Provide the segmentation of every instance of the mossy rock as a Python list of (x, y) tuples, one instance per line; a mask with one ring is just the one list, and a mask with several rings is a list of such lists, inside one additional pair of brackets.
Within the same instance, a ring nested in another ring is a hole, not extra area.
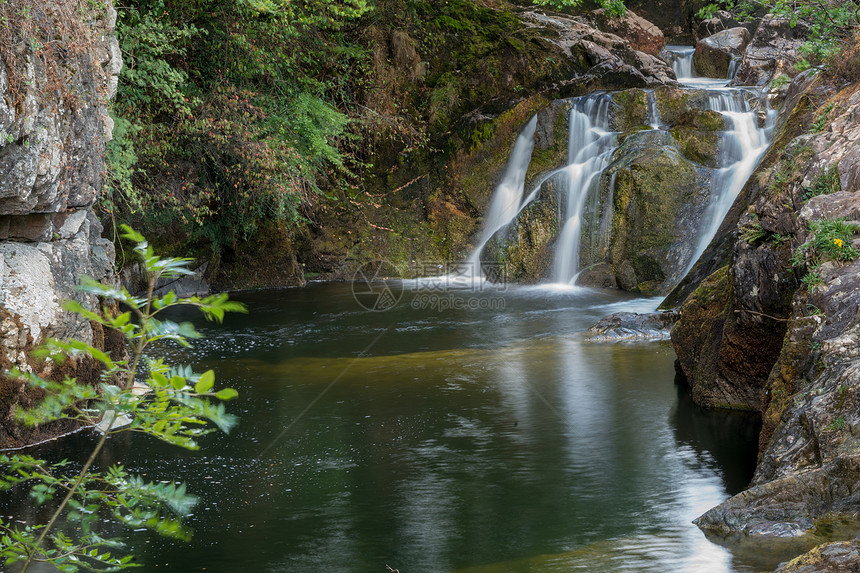
[(647, 128), (647, 118), (648, 114), (647, 105), (647, 96), (645, 91), (641, 89), (630, 89), (623, 91), (617, 92), (612, 95), (613, 100), (616, 105), (613, 111), (612, 118), (612, 128), (616, 131), (626, 134), (628, 132), (632, 132)]
[(672, 136), (678, 143), (680, 151), (683, 156), (691, 161), (713, 168), (719, 167), (719, 148), (720, 138), (717, 132), (711, 131), (701, 131), (694, 128), (686, 127), (675, 127), (670, 132)]
[(488, 263), (497, 264), (501, 267), (507, 280), (525, 283), (535, 283), (547, 276), (552, 264), (554, 243), (560, 231), (559, 213), (564, 212), (566, 201), (566, 183), (563, 176), (550, 178), (542, 184), (538, 197), (525, 207), (510, 226), (496, 234), (487, 244), (482, 254), (482, 260)]
[(603, 177), (614, 179), (615, 185), (611, 190), (612, 212), (611, 235), (608, 252), (608, 260), (614, 269), (618, 286), (626, 290), (647, 293), (663, 293), (679, 279), (692, 253), (690, 237), (694, 237), (707, 204), (709, 189), (707, 180), (697, 167), (679, 153), (672, 137), (662, 131), (648, 131), (631, 136), (619, 149)]

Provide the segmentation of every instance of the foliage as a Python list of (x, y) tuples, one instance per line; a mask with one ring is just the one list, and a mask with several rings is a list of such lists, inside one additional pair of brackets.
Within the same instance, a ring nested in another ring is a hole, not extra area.
[(860, 2), (856, 0), (727, 0), (719, 3), (724, 7), (734, 12), (740, 17), (751, 17), (755, 14), (769, 13), (787, 19), (793, 28), (802, 23), (808, 26), (806, 41), (801, 50), (807, 60), (826, 64), (841, 50), (846, 46), (860, 22)]
[(804, 264), (815, 267), (828, 260), (842, 262), (852, 261), (860, 257), (860, 253), (851, 244), (854, 235), (860, 233), (860, 226), (853, 223), (846, 222), (844, 218), (837, 219), (825, 219), (817, 221), (810, 221), (809, 226), (812, 235), (805, 243), (797, 248), (792, 259), (792, 266), (800, 266)]
[(755, 243), (758, 240), (768, 236), (768, 232), (764, 230), (762, 225), (756, 213), (750, 213), (750, 223), (740, 226), (741, 236), (742, 239), (749, 244)]
[[(576, 8), (582, 5), (583, 0), (532, 0), (533, 4), (540, 6), (546, 6), (561, 11), (571, 8)], [(610, 16), (617, 17), (623, 16), (626, 12), (626, 8), (623, 0), (595, 0), (601, 8), (605, 9)]]
[(121, 220), (189, 239), (217, 250), (247, 238), (268, 221), (302, 222), (302, 208), (333, 181), (350, 180), (356, 163), (344, 150), (350, 119), (339, 104), (350, 97), (346, 84), (363, 51), (344, 37), (349, 25), (370, 9), (366, 0), (282, 0), (219, 2), (212, 0), (191, 3), (180, 0), (127, 0), (120, 5), (117, 33), (125, 60), (114, 110), (121, 132), (108, 149), (111, 184), (103, 206)]
[(807, 289), (809, 293), (813, 293), (816, 287), (824, 284), (823, 278), (819, 272), (815, 270), (812, 270), (802, 277), (801, 282)]
[(704, 20), (712, 18), (721, 8), (719, 4), (715, 3), (708, 3), (697, 11), (696, 15), (698, 19)]
[(804, 202), (812, 198), (821, 195), (825, 195), (840, 191), (841, 187), (839, 172), (834, 164), (817, 175), (813, 180), (811, 186), (805, 189), (804, 198)]
[(57, 382), (15, 370), (11, 375), (42, 391), (45, 397), (34, 408), (16, 410), (16, 419), (31, 426), (65, 418), (100, 428), (102, 433), (88, 459), (75, 476), (70, 461), (51, 463), (25, 455), (1, 455), (0, 490), (27, 485), (32, 500), (38, 505), (48, 504), (54, 510), (48, 524), (28, 524), (22, 527), (0, 520), (0, 555), (7, 565), (23, 561), (22, 573), (34, 563), (47, 561), (66, 573), (83, 569), (116, 570), (132, 566), (131, 556), (118, 557), (114, 553), (122, 548), (122, 542), (102, 537), (98, 529), (104, 513), (133, 529), (145, 528), (176, 539), (187, 539), (190, 534), (180, 521), (194, 506), (196, 498), (186, 492), (185, 485), (166, 482), (145, 482), (141, 477), (128, 474), (120, 464), (101, 472), (91, 469), (108, 436), (121, 431), (140, 432), (185, 449), (198, 449), (197, 439), (213, 430), (205, 426), (209, 422), (227, 433), (236, 422), (220, 402), (238, 395), (231, 387), (215, 391), (213, 370), (195, 374), (189, 367), (168, 365), (145, 354), (148, 346), (160, 341), (171, 341), (183, 345), (200, 336), (190, 323), (177, 323), (160, 317), (165, 310), (180, 305), (195, 305), (208, 319), (221, 321), (226, 311), (244, 311), (240, 304), (228, 301), (226, 295), (180, 299), (172, 291), (162, 296), (153, 295), (156, 280), (189, 274), (185, 259), (159, 259), (141, 235), (126, 227), (124, 237), (137, 243), (134, 249), (148, 273), (148, 296), (135, 297), (126, 290), (85, 279), (79, 288), (106, 301), (120, 303), (129, 310), (121, 313), (96, 313), (75, 302), (66, 302), (66, 308), (104, 327), (121, 331), (131, 348), (131, 359), (121, 361), (79, 340), (49, 340), (37, 355), (60, 364), (69, 357), (89, 356), (103, 365), (103, 382), (99, 388), (77, 384), (72, 378)]

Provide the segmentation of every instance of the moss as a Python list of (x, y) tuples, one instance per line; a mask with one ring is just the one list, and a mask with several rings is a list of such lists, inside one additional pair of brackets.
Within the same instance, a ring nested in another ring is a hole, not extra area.
[(625, 91), (617, 92), (612, 96), (616, 106), (614, 114), (614, 129), (622, 133), (626, 132), (637, 131), (647, 127), (647, 97), (645, 92), (640, 89), (630, 89)]
[(694, 128), (686, 127), (674, 127), (670, 132), (672, 136), (678, 143), (682, 155), (686, 158), (697, 163), (714, 168), (718, 167), (719, 149), (719, 135), (713, 131), (701, 131)]

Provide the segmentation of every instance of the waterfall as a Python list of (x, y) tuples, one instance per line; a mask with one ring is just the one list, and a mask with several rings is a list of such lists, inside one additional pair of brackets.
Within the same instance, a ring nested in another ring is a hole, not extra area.
[[(512, 222), (531, 200), (540, 200), (542, 182), (555, 178), (566, 187), (558, 198), (558, 218), (560, 230), (553, 246), (554, 250), (548, 279), (555, 284), (568, 285), (575, 283), (579, 270), (583, 223), (588, 205), (591, 212), (596, 210), (601, 177), (619, 146), (616, 132), (611, 130), (615, 104), (612, 93), (597, 93), (570, 99), (567, 164), (544, 177), (523, 201), (525, 178), (533, 150), (537, 116), (531, 119), (518, 137), (502, 180), (494, 192), (477, 247), (468, 260), (469, 269), (479, 269), (481, 251), (493, 236)], [(709, 110), (719, 113), (726, 119), (727, 129), (720, 134), (718, 167), (712, 171), (710, 201), (703, 214), (696, 235), (690, 238), (690, 258), (686, 264), (686, 272), (696, 262), (712, 239), (735, 200), (769, 145), (775, 112), (769, 110), (764, 125), (757, 121), (756, 112), (750, 104), (749, 90), (725, 87), (727, 81), (696, 77), (692, 65), (693, 47), (668, 46), (667, 51), (679, 80), (690, 88), (702, 89)], [(646, 90), (647, 116), (645, 120), (653, 131), (669, 129), (661, 122), (655, 90)], [(599, 222), (601, 236), (609, 235), (612, 223), (611, 217), (604, 214)], [(607, 189), (614, 191), (614, 173)], [(474, 276), (483, 276), (476, 270)]]
[(661, 128), (661, 124), (654, 90), (646, 90), (645, 95), (646, 93), (647, 109), (648, 115), (647, 120), (649, 127), (656, 130)]
[(583, 207), (587, 198), (599, 181), (599, 177), (609, 162), (610, 157), (617, 147), (615, 133), (609, 129), (609, 117), (612, 97), (606, 93), (573, 99), (569, 124), (568, 165), (562, 170), (567, 180), (568, 190), (561, 220), (565, 222), (556, 244), (553, 266), (553, 276), (556, 283), (571, 284), (578, 271)]
[(484, 221), (484, 226), (476, 247), (467, 261), (467, 271), (471, 271), (476, 275), (480, 275), (480, 254), (486, 244), (495, 233), (510, 223), (519, 212), (522, 201), (526, 175), (534, 147), (537, 115), (531, 118), (517, 138), (504, 174), (491, 199), (488, 211)]
[(694, 255), (688, 265), (687, 270), (692, 267), (704, 251), (730, 209), (734, 201), (760, 160), (770, 143), (773, 113), (768, 113), (768, 119), (763, 126), (757, 126), (755, 114), (751, 109), (743, 91), (738, 89), (726, 89), (710, 92), (708, 97), (710, 109), (718, 112), (728, 119), (731, 127), (724, 135), (721, 151), (721, 165), (714, 175), (710, 205), (704, 215)]

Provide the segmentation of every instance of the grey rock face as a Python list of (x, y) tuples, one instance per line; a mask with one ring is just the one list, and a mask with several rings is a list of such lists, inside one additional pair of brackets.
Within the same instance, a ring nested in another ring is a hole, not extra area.
[(578, 69), (586, 69), (585, 73), (557, 87), (561, 96), (575, 96), (602, 89), (612, 90), (639, 87), (651, 87), (677, 83), (673, 71), (667, 64), (655, 56), (634, 49), (628, 41), (614, 34), (597, 30), (582, 20), (555, 15), (548, 15), (538, 11), (528, 10), (519, 15), (525, 22), (552, 30), (557, 37), (547, 38), (560, 47), (576, 65)]
[(715, 78), (727, 78), (732, 60), (741, 58), (751, 39), (751, 35), (747, 29), (742, 27), (735, 27), (717, 33), (701, 40), (697, 43), (693, 61), (696, 70), (701, 76)]
[(698, 39), (703, 39), (728, 29), (734, 28), (740, 25), (731, 13), (724, 10), (718, 10), (712, 17), (701, 21), (697, 27), (696, 32)]
[[(98, 301), (74, 289), (83, 275), (102, 281), (113, 281), (114, 250), (111, 242), (101, 238), (102, 227), (92, 210), (103, 183), (105, 142), (112, 127), (107, 114), (106, 102), (115, 92), (122, 61), (115, 35), (116, 11), (109, 5), (82, 24), (89, 27), (94, 48), (60, 63), (67, 72), (64, 89), (48, 89), (50, 81), (43, 62), (26, 49), (20, 52), (17, 71), (23, 81), (12, 87), (7, 67), (0, 65), (0, 189), (0, 368), (15, 366), (28, 371), (42, 369), (27, 356), (30, 350), (48, 337), (65, 338), (76, 337), (99, 344), (88, 321), (61, 309), (64, 300), (73, 299), (94, 310)], [(0, 445), (7, 447), (26, 443), (37, 434), (16, 431), (8, 415), (13, 403), (18, 383), (0, 377), (4, 397), (0, 402)]]
[(807, 29), (801, 21), (793, 28), (787, 19), (766, 16), (761, 22), (747, 48), (737, 74), (732, 85), (765, 85), (773, 79), (783, 74), (793, 77), (797, 74), (792, 65), (800, 59), (798, 49), (803, 44)]

